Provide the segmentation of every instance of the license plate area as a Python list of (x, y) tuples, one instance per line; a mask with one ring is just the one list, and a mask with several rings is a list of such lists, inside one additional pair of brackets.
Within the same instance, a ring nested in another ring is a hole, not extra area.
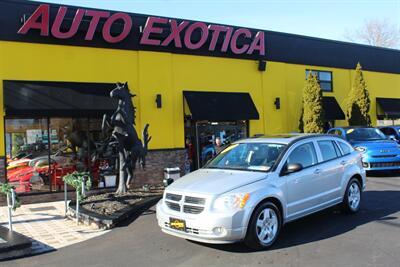
[(170, 218), (170, 228), (173, 229), (181, 231), (186, 232), (186, 224), (185, 220), (174, 218)]

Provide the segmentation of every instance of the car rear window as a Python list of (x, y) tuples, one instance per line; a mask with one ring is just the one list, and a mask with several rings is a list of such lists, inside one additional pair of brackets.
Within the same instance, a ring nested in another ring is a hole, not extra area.
[(343, 142), (337, 141), (337, 142), (339, 145), (344, 155), (350, 154), (351, 152), (351, 148), (348, 146), (350, 145), (348, 145)]
[(333, 141), (328, 141), (328, 140), (326, 141), (318, 141), (319, 148), (320, 148), (323, 160), (324, 161), (326, 161), (334, 159), (340, 156), (340, 155), (334, 145)]

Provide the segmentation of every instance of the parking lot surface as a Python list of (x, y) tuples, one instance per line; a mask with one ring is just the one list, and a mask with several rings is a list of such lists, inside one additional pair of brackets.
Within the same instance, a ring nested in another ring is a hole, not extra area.
[(59, 267), (66, 266), (305, 266), (309, 267), (314, 266), (400, 266), (400, 177), (387, 175), (383, 177), (368, 177), (367, 190), (364, 194), (360, 212), (355, 215), (344, 215), (336, 207), (286, 225), (275, 246), (270, 250), (257, 252), (251, 251), (240, 244), (222, 245), (210, 245), (193, 242), (177, 238), (161, 233), (157, 225), (154, 208), (118, 228), (102, 236), (46, 254), (1, 263), (1, 266), (55, 266)]

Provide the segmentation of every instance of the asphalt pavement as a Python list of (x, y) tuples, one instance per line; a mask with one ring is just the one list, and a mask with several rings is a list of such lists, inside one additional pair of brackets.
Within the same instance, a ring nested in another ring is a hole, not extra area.
[(353, 215), (346, 215), (336, 208), (327, 210), (286, 225), (275, 246), (271, 250), (255, 252), (248, 249), (241, 244), (219, 245), (211, 245), (188, 241), (167, 235), (161, 232), (157, 225), (154, 211), (154, 207), (143, 214), (106, 234), (53, 252), (32, 257), (19, 259), (6, 262), (0, 262), (0, 266), (35, 266), (39, 267), (54, 266), (58, 267), (69, 266), (170, 266), (305, 266), (336, 266), (385, 266), (396, 267), (400, 266), (400, 177), (386, 175), (382, 177), (369, 177), (367, 183), (367, 190), (364, 194), (360, 213)]

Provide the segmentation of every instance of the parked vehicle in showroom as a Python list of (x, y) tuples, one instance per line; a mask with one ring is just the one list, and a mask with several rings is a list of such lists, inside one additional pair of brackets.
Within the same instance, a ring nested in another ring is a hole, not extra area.
[(368, 171), (400, 170), (400, 147), (397, 142), (389, 139), (378, 129), (370, 127), (340, 127), (329, 129), (328, 134), (333, 134), (338, 135), (345, 139), (358, 151), (362, 154), (363, 167)]
[(288, 135), (286, 136), (255, 138), (238, 141), (230, 145), (214, 158), (204, 167), (183, 177), (166, 188), (162, 199), (157, 205), (157, 221), (163, 232), (182, 238), (209, 243), (228, 243), (243, 241), (248, 246), (255, 249), (269, 248), (276, 240), (284, 224), (337, 204), (342, 204), (345, 211), (353, 214), (359, 210), (363, 190), (365, 189), (365, 172), (361, 163), (361, 155), (342, 139), (331, 135)]
[(395, 125), (391, 126), (382, 126), (378, 128), (390, 139), (398, 142), (399, 144), (400, 142), (400, 125)]

